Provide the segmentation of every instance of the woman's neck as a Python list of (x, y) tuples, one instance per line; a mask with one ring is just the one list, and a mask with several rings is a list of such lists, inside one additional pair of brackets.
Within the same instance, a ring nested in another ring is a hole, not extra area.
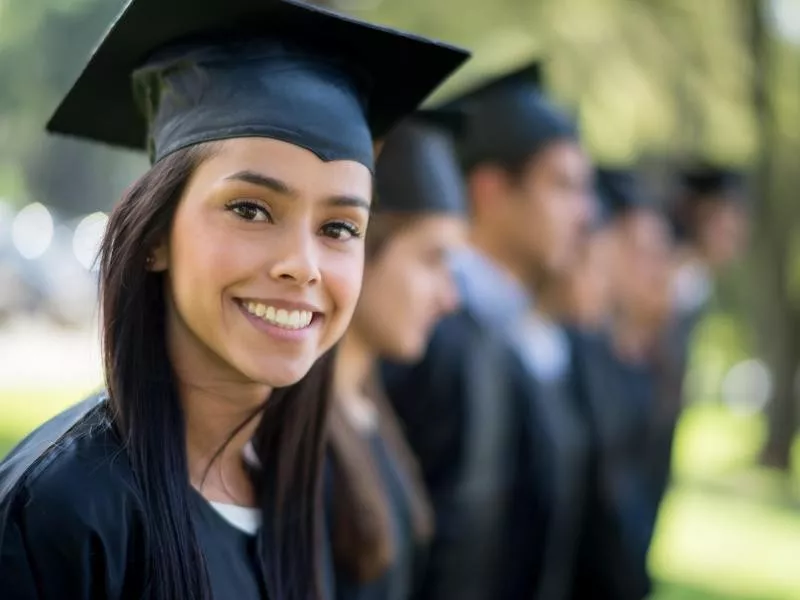
[(180, 392), (186, 425), (186, 447), (190, 481), (207, 499), (220, 502), (249, 506), (255, 503), (254, 491), (243, 460), (245, 446), (253, 437), (261, 419), (261, 409), (268, 396), (268, 391), (261, 398), (261, 403), (249, 405), (240, 402), (236, 395), (223, 394), (217, 391), (182, 384)]
[(367, 385), (373, 373), (375, 358), (375, 354), (370, 347), (356, 331), (351, 327), (340, 342), (337, 353), (334, 381), (336, 395), (344, 400), (362, 396)]
[(171, 331), (168, 337), (169, 354), (176, 380), (185, 422), (187, 462), (191, 484), (208, 500), (250, 506), (255, 504), (254, 490), (243, 461), (244, 447), (252, 438), (260, 422), (261, 411), (271, 392), (268, 386), (248, 380), (240, 374), (232, 372), (229, 366), (198, 343), (187, 343), (187, 331)]
[(353, 426), (363, 434), (367, 435), (374, 431), (378, 423), (378, 417), (374, 402), (367, 394), (370, 380), (373, 375), (376, 356), (369, 345), (351, 327), (342, 340), (337, 351), (336, 365), (334, 377), (335, 397), (337, 403)]

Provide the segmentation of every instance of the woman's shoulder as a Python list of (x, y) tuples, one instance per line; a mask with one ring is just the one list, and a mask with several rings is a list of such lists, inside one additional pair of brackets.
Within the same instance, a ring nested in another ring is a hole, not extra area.
[(133, 478), (122, 443), (113, 426), (106, 397), (98, 394), (48, 421), (23, 440), (0, 464), (0, 588), (15, 598), (115, 598), (140, 597), (147, 552), (142, 518)]
[(24, 513), (26, 519), (38, 519), (44, 522), (54, 518), (64, 527), (71, 525), (101, 527), (106, 525), (118, 527), (120, 517), (136, 506), (134, 481), (122, 443), (114, 428), (109, 414), (108, 399), (103, 392), (72, 407), (45, 423), (30, 434), (0, 463), (0, 515), (4, 520)]

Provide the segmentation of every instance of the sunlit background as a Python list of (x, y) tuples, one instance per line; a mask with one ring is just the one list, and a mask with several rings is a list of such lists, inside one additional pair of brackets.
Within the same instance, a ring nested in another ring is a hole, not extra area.
[[(482, 74), (498, 71), (535, 53), (545, 59), (547, 92), (579, 118), (590, 152), (605, 163), (643, 164), (664, 202), (669, 200), (668, 170), (686, 157), (704, 156), (752, 172), (755, 237), (746, 261), (719, 282), (713, 310), (699, 328), (693, 342), (687, 389), (690, 402), (681, 423), (674, 453), (674, 484), (662, 512), (650, 561), (659, 585), (654, 597), (660, 600), (716, 599), (800, 599), (800, 447), (796, 444), (798, 369), (800, 354), (800, 277), (798, 224), (800, 177), (800, 6), (799, 0), (341, 0), (324, 4), (369, 19), (431, 35), (472, 48), (477, 57), (448, 87), (455, 88)], [(0, 0), (0, 249), (0, 456), (42, 420), (102, 385), (98, 346), (95, 255), (111, 206), (146, 166), (145, 158), (71, 140), (47, 138), (42, 131), (47, 116), (122, 3), (118, 0)]]

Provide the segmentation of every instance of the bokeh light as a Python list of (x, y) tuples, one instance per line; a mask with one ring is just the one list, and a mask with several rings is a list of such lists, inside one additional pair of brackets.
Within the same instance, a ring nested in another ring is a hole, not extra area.
[(773, 385), (773, 379), (769, 369), (765, 363), (758, 359), (748, 359), (740, 362), (733, 366), (724, 377), (722, 384), (722, 400), (735, 412), (746, 415), (756, 414), (766, 406), (772, 393)]
[(19, 212), (14, 219), (12, 230), (12, 237), (14, 245), (22, 256), (28, 259), (38, 258), (46, 252), (52, 241), (54, 229), (54, 223), (50, 211), (40, 203), (34, 203), (28, 205)]
[(105, 213), (99, 212), (95, 212), (83, 218), (76, 228), (73, 237), (73, 251), (78, 261), (88, 270), (94, 270), (97, 268), (96, 259), (109, 217)]

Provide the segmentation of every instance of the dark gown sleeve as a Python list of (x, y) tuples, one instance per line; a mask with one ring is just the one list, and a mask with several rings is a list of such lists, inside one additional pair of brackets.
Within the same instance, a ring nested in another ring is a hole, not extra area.
[(592, 451), (587, 476), (586, 504), (578, 548), (577, 573), (572, 597), (576, 599), (590, 597), (600, 600), (640, 600), (649, 594), (651, 586), (646, 567), (646, 552), (641, 553), (625, 539), (623, 521), (629, 517), (626, 507), (612, 490), (612, 472), (624, 466), (616, 448), (620, 432), (617, 421), (629, 418), (624, 402), (625, 389), (621, 385), (622, 374), (606, 339), (600, 336), (583, 335), (573, 332), (572, 336), (574, 369), (573, 374), (577, 401), (589, 427)]
[(435, 330), (423, 361), (411, 366), (384, 363), (382, 373), (386, 393), (398, 416), (410, 446), (419, 460), (426, 485), (432, 494), (453, 483), (461, 459), (465, 413), (467, 356), (463, 349), (469, 342), (471, 328), (478, 327), (466, 313), (459, 313), (443, 319)]
[[(91, 434), (82, 438), (57, 438), (49, 450), (27, 462), (27, 466), (12, 482), (0, 477), (0, 589), (0, 596), (5, 600), (47, 600), (132, 599), (144, 596), (144, 556), (141, 524), (130, 484), (119, 461), (111, 457), (119, 452)], [(35, 444), (11, 457), (0, 466), (0, 476), (12, 471), (14, 461), (25, 462), (27, 453)]]
[(18, 506), (8, 522), (0, 550), (0, 587), (6, 600), (49, 599), (89, 599), (134, 597), (124, 587), (126, 555), (125, 549), (120, 547), (121, 531), (110, 538), (92, 522), (92, 516), (63, 505), (54, 498), (38, 497), (25, 506)]
[[(526, 430), (531, 421), (527, 405), (530, 395), (529, 378), (502, 336), (485, 329), (466, 310), (445, 318), (437, 326), (423, 360), (414, 366), (384, 365), (382, 373), (387, 394), (402, 424), (409, 443), (418, 458), (436, 513), (436, 535), (430, 548), (421, 590), (413, 597), (422, 600), (439, 597), (476, 598), (519, 598), (530, 591), (531, 569), (539, 560), (537, 536), (541, 536), (539, 485), (541, 455), (521, 439), (521, 430)], [(494, 546), (495, 538), (475, 542), (487, 525), (477, 527), (471, 512), (482, 501), (461, 491), (467, 459), (466, 451), (476, 440), (466, 440), (470, 416), (468, 403), (484, 384), (495, 387), (496, 401), (505, 400), (498, 427), (506, 429), (496, 456), (504, 473), (489, 473), (491, 493), (484, 496), (502, 495), (502, 510), (494, 510), (487, 520), (496, 522), (499, 531), (487, 526), (501, 537), (501, 549), (497, 552), (486, 550)], [(481, 354), (485, 357), (483, 364), (496, 366), (478, 370), (473, 365)], [(538, 432), (527, 440), (537, 447)], [(489, 554), (493, 560), (479, 560)], [(488, 372), (492, 376), (482, 382)]]
[(646, 454), (648, 489), (652, 504), (656, 507), (660, 506), (670, 482), (672, 459), (672, 448), (678, 420), (684, 404), (683, 385), (686, 375), (689, 349), (693, 333), (705, 312), (702, 308), (697, 311), (677, 316), (674, 322), (666, 331), (657, 364), (659, 377), (659, 384), (657, 402), (654, 408), (649, 429), (650, 435), (649, 446)]

